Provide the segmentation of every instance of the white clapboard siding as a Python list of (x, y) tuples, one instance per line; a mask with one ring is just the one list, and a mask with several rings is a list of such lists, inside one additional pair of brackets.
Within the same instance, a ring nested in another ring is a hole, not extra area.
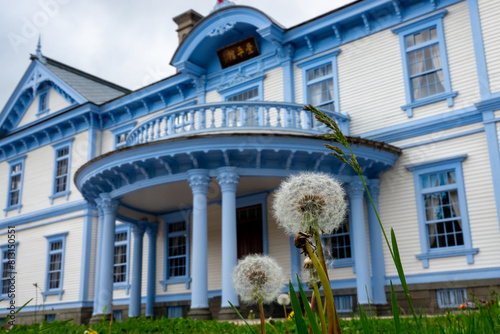
[[(368, 37), (357, 40), (341, 47), (342, 51), (338, 57), (339, 84), (341, 111), (346, 112), (351, 116), (351, 134), (355, 135), (393, 125), (404, 123), (409, 120), (405, 112), (401, 108), (406, 102), (399, 36), (389, 30), (385, 30)], [(479, 97), (477, 93), (478, 87), (473, 48), (466, 6), (466, 2), (448, 7), (449, 12), (444, 19), (445, 38), (452, 83), (452, 90), (459, 92), (453, 107), (448, 107), (446, 101), (438, 102), (414, 109), (413, 120), (427, 117), (441, 113), (462, 108), (478, 101)]]
[[(49, 114), (51, 114), (69, 106), (71, 104), (52, 88), (51, 88), (48, 94), (48, 98)], [(39, 110), (39, 94), (33, 100), (26, 113), (22, 118), (18, 126), (19, 127), (41, 119), (41, 117), (37, 117), (36, 113), (37, 114)], [(44, 114), (43, 118), (48, 114)]]
[[(412, 274), (436, 272), (451, 270), (462, 270), (484, 268), (498, 265), (498, 256), (500, 249), (498, 242), (500, 235), (496, 213), (490, 166), (486, 148), (487, 146), (484, 132), (455, 139), (404, 150), (403, 154), (398, 160), (394, 169), (382, 174), (380, 190), (380, 212), (382, 221), (387, 232), (393, 227), (397, 237), (406, 274)], [(468, 265), (465, 256), (431, 259), (429, 268), (424, 270), (420, 261), (414, 256), (421, 253), (414, 185), (413, 180), (413, 173), (405, 169), (404, 165), (427, 162), (457, 156), (467, 154), (467, 158), (463, 163), (464, 180), (472, 241), (473, 248), (480, 248), (479, 253), (474, 257), (475, 261), (474, 265)], [(397, 275), (388, 250), (384, 245), (386, 267), (387, 275)], [(480, 249), (490, 249), (489, 253)]]
[(295, 103), (300, 104), (306, 104), (306, 101), (304, 101), (304, 91), (305, 87), (303, 87), (302, 74), (302, 69), (296, 66), (293, 66), (293, 71), (294, 71), (293, 75), (294, 79), (294, 93)]
[(448, 136), (454, 135), (458, 135), (465, 132), (470, 131), (482, 129), (484, 128), (483, 122), (478, 122), (471, 124), (467, 125), (445, 130), (433, 132), (434, 133), (414, 137), (406, 139), (400, 141), (390, 142), (391, 145), (398, 147), (402, 147), (406, 145), (415, 144), (426, 142), (432, 140), (439, 140)]
[[(222, 219), (221, 214), (221, 206), (217, 204), (208, 205), (208, 224), (207, 228), (208, 246), (208, 290), (221, 290), (222, 266), (221, 223)], [(191, 249), (195, 245), (191, 244)], [(192, 229), (191, 233), (193, 233)], [(191, 265), (192, 267), (192, 260)]]
[(283, 93), (283, 72), (281, 66), (270, 71), (266, 72), (266, 76), (264, 80), (264, 101), (283, 101), (284, 98)]
[(269, 252), (268, 255), (275, 259), (280, 266), (283, 270), (286, 280), (291, 279), (291, 266), (290, 243), (290, 237), (286, 234), (284, 229), (278, 226), (274, 218), (272, 208), (274, 197), (270, 195), (267, 200), (267, 206), (268, 210), (267, 214), (268, 236), (268, 248)]
[(207, 92), (205, 96), (206, 102), (207, 103), (211, 103), (220, 102), (222, 101), (222, 97), (221, 96), (216, 90), (212, 90), (212, 91)]
[(479, 0), (478, 2), (480, 15), (482, 32), (489, 77), (491, 92), (500, 92), (500, 34), (498, 34), (498, 17), (500, 14), (500, 2), (492, 0)]
[[(22, 196), (21, 200), (22, 208), (20, 213), (16, 210), (8, 211), (8, 217), (11, 217), (44, 209), (51, 206), (49, 196), (52, 195), (54, 178), (54, 165), (55, 149), (50, 145), (46, 145), (28, 153), (25, 162), (23, 180)], [(54, 199), (54, 206), (72, 201), (81, 200), (82, 196), (73, 182), (73, 178), (76, 172), (86, 161), (87, 154), (88, 136), (87, 131), (74, 136), (73, 147), (71, 155), (71, 172), (69, 176), (70, 185), (68, 186), (71, 193), (68, 200), (64, 197)], [(2, 182), (1, 193), (0, 197), (7, 196), (7, 192), (9, 169), (8, 163), (2, 163), (6, 177), (6, 183)]]
[[(16, 291), (16, 305), (20, 306), (30, 299), (35, 298), (37, 293), (33, 284), (37, 283), (40, 288), (45, 291), (45, 281), (47, 277), (46, 267), (48, 250), (48, 242), (45, 236), (68, 232), (66, 239), (63, 285), (64, 292), (61, 302), (58, 296), (47, 296), (45, 304), (64, 302), (77, 302), (79, 297), (80, 281), (81, 255), (83, 218), (76, 218), (27, 230), (17, 230), (15, 236), (18, 243), (16, 263), (16, 271), (17, 273), (15, 285)], [(4, 308), (7, 304), (8, 300), (0, 301), (0, 307)], [(38, 294), (38, 303), (42, 304), (42, 296)], [(34, 306), (35, 300), (30, 303), (30, 306)], [(34, 252), (34, 249), (39, 250)]]

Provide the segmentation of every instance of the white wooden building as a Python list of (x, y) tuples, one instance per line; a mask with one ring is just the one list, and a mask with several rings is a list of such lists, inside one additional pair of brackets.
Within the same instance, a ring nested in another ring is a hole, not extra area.
[(4, 205), (0, 225), (0, 246), (2, 262), (0, 317), (6, 317), (12, 299), (16, 307), (38, 295), (16, 318), (18, 322), (31, 322), (36, 311), (48, 320), (73, 318), (78, 322), (92, 321), (113, 310), (115, 317), (158, 316), (229, 319), (234, 316), (227, 301), (240, 305), (229, 276), (238, 258), (250, 253), (265, 253), (275, 258), (292, 281), (301, 268), (301, 256), (287, 235), (276, 225), (271, 210), (274, 191), (289, 174), (314, 170), (331, 174), (344, 184), (350, 204), (349, 217), (341, 229), (323, 238), (332, 255), (330, 275), (339, 313), (355, 312), (358, 304), (370, 303), (382, 313), (390, 309), (388, 295), (390, 279), (399, 288), (397, 273), (357, 174), (331, 156), (317, 136), (326, 130), (301, 108), (310, 103), (328, 112), (341, 126), (362, 166), (386, 231), (395, 228), (402, 260), (415, 304), (431, 314), (456, 307), (472, 296), (487, 298), (491, 288), (500, 288), (500, 46), (497, 18), (500, 13), (500, 2), (491, 0), (362, 0), (293, 27), (284, 27), (257, 9), (222, 1), (205, 17), (192, 10), (175, 17), (180, 41), (170, 64), (178, 69), (177, 74), (133, 92), (50, 58), (38, 50), (0, 115), (0, 204)]

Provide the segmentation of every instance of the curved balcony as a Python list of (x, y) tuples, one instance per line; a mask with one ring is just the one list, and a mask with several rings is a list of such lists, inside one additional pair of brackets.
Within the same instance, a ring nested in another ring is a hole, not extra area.
[[(194, 134), (224, 132), (243, 132), (247, 133), (272, 132), (304, 133), (314, 135), (326, 133), (326, 127), (315, 120), (309, 112), (303, 110), (303, 105), (290, 103), (274, 102), (244, 101), (246, 102), (222, 102), (190, 106), (166, 111), (159, 115), (149, 119), (136, 126), (127, 136), (127, 146), (131, 146)], [(349, 135), (349, 116), (334, 112), (327, 112), (339, 125), (344, 134)]]

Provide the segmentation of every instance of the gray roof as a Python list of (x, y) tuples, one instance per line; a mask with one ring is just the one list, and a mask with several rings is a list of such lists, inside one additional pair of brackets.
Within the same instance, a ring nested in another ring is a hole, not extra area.
[(101, 104), (131, 92), (131, 91), (127, 89), (89, 74), (44, 56), (44, 64), (48, 69), (80, 94), (87, 100), (96, 104)]

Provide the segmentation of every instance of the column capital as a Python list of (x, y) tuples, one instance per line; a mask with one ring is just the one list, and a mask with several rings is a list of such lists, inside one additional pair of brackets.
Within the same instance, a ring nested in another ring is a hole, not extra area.
[(374, 180), (370, 180), (370, 182), (368, 185), (368, 190), (369, 190), (372, 197), (373, 198), (378, 198), (379, 194), (380, 186), (380, 180), (376, 179), (372, 179)]
[(351, 181), (348, 185), (347, 183), (346, 191), (348, 196), (351, 200), (356, 198), (363, 197), (365, 190), (364, 184), (360, 181), (356, 180), (357, 181)]
[(236, 191), (237, 186), (239, 181), (238, 169), (235, 167), (222, 167), (217, 169), (217, 176), (218, 182), (223, 192), (228, 191)]
[(132, 224), (131, 228), (134, 235), (134, 238), (141, 237), (143, 236), (146, 229), (146, 227), (144, 223), (143, 222), (139, 222), (136, 224)]
[(115, 213), (118, 208), (118, 201), (112, 198), (111, 197), (108, 193), (101, 193), (99, 198), (95, 199), (99, 212), (100, 212), (104, 214), (109, 213)]
[(146, 233), (147, 233), (149, 238), (152, 239), (156, 239), (157, 235), (158, 229), (159, 224), (157, 223), (148, 223), (146, 229)]
[(195, 170), (190, 170), (186, 173), (188, 173), (188, 180), (193, 193), (202, 193), (206, 194), (208, 190), (209, 185), (210, 181), (210, 178), (208, 174), (208, 170), (202, 169), (193, 169)]

